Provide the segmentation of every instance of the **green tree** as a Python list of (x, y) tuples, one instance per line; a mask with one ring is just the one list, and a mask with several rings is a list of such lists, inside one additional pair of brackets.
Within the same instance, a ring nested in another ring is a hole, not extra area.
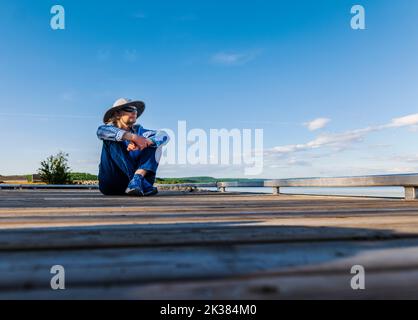
[(99, 176), (88, 173), (71, 172), (70, 175), (71, 179), (74, 180), (82, 180), (86, 181), (91, 180), (98, 180), (98, 177)]
[(41, 162), (41, 166), (38, 170), (38, 174), (39, 174), (43, 182), (50, 184), (68, 184), (72, 183), (72, 181), (70, 173), (70, 169), (68, 165), (68, 154), (60, 151), (57, 155), (48, 157), (47, 159)]

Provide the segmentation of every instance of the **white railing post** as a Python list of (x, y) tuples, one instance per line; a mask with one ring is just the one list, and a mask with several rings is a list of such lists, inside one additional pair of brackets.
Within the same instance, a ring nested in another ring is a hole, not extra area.
[(405, 200), (417, 200), (418, 198), (418, 187), (404, 187), (405, 191)]

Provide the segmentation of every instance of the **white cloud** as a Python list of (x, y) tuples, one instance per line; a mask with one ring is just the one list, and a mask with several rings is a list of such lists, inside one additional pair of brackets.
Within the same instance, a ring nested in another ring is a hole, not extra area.
[(126, 61), (131, 62), (136, 62), (138, 59), (138, 55), (137, 50), (133, 49), (126, 49), (123, 56)]
[(413, 114), (411, 115), (406, 116), (402, 117), (393, 119), (389, 125), (386, 126), (390, 127), (397, 127), (414, 126), (418, 125), (418, 114)]
[(287, 163), (289, 164), (287, 165), (298, 166), (311, 166), (312, 164), (313, 163), (308, 161), (296, 159), (290, 159)]
[(94, 120), (100, 119), (100, 116), (87, 115), (83, 115), (59, 114), (48, 114), (26, 113), (0, 113), (0, 117), (24, 117), (42, 119), (53, 119), (57, 118), (70, 119), (85, 119), (89, 121), (91, 121), (91, 119), (96, 119)]
[(417, 163), (418, 165), (418, 154), (414, 155), (399, 155), (392, 158), (394, 160), (398, 162), (404, 162), (413, 163)]
[(300, 144), (295, 144), (275, 147), (271, 149), (266, 150), (266, 154), (291, 154), (297, 152), (306, 151), (326, 147), (330, 147), (339, 150), (343, 150), (355, 143), (362, 142), (369, 133), (383, 130), (391, 128), (397, 128), (404, 127), (415, 128), (418, 124), (418, 114), (414, 114), (392, 119), (390, 123), (378, 126), (372, 126), (361, 129), (348, 131), (341, 133), (321, 134), (315, 139), (306, 143)]
[(410, 173), (416, 173), (418, 171), (418, 167), (396, 167), (392, 168), (386, 169), (386, 172), (389, 173), (394, 174), (398, 174), (403, 173), (401, 174)]
[(74, 101), (76, 94), (74, 91), (68, 91), (61, 94), (61, 96), (62, 100), (67, 101)]
[(238, 65), (243, 65), (255, 59), (258, 54), (258, 52), (243, 53), (236, 53), (228, 52), (230, 53), (223, 52), (219, 52), (211, 57), (211, 61), (216, 64), (229, 66)]
[(356, 142), (362, 142), (366, 134), (374, 129), (370, 127), (364, 129), (354, 130), (336, 134), (323, 134), (305, 144), (298, 144), (282, 146), (275, 147), (269, 150), (270, 152), (283, 154), (288, 153), (292, 153), (302, 151), (306, 151), (323, 147), (332, 147), (338, 149), (345, 149), (349, 145)]
[(311, 131), (313, 131), (321, 129), (325, 127), (331, 120), (332, 119), (324, 118), (318, 118), (309, 122), (304, 123), (305, 126)]

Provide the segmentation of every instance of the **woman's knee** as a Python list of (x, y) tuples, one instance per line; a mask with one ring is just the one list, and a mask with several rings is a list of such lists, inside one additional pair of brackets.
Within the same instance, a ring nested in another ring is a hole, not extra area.
[(149, 148), (146, 148), (141, 151), (141, 155), (145, 157), (149, 157), (154, 156), (155, 158), (156, 150), (158, 149), (151, 147), (147, 147)]
[(105, 196), (110, 196), (125, 195), (125, 192), (120, 190), (112, 190), (103, 188), (99, 188), (100, 192)]
[(127, 184), (115, 180), (113, 183), (107, 183), (99, 180), (99, 190), (102, 194), (106, 196), (123, 195), (125, 194), (125, 192)]

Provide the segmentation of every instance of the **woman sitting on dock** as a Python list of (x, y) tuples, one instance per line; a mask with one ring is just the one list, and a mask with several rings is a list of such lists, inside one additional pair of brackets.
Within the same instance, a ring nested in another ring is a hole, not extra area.
[(148, 196), (156, 194), (158, 191), (153, 185), (155, 181), (158, 166), (161, 155), (161, 147), (169, 142), (169, 137), (167, 133), (161, 130), (152, 130), (144, 129), (141, 125), (135, 124), (140, 115), (145, 111), (145, 103), (141, 101), (134, 101), (122, 98), (117, 100), (112, 107), (105, 113), (103, 121), (105, 124), (100, 126), (97, 131), (97, 135), (100, 140), (103, 140), (103, 144), (99, 169), (99, 189), (105, 195), (120, 195), (125, 194), (137, 196)]

